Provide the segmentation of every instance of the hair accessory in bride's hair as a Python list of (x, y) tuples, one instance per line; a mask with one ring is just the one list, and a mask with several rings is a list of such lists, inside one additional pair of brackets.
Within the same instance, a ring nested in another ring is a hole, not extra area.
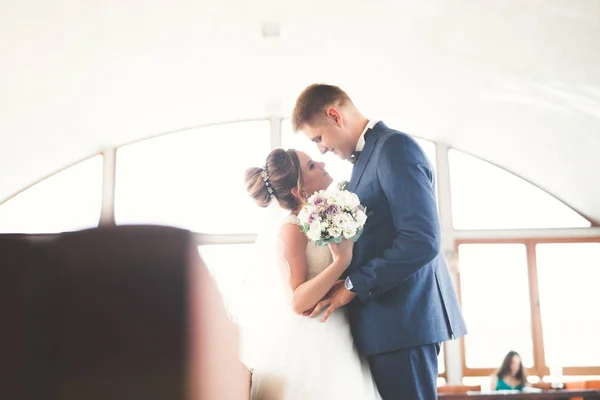
[(261, 172), (261, 176), (269, 193), (271, 197), (274, 196), (274, 193), (271, 185), (270, 182), (267, 170), (267, 166), (266, 165), (263, 167), (263, 171)]

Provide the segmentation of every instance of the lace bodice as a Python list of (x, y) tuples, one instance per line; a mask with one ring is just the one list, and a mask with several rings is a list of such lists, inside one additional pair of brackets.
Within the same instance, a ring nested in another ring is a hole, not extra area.
[(308, 279), (311, 279), (320, 273), (330, 265), (333, 261), (333, 259), (329, 247), (317, 247), (313, 241), (309, 241), (307, 244), (306, 251), (308, 266)]
[[(311, 279), (316, 276), (329, 266), (334, 261), (328, 246), (320, 247), (315, 245), (315, 242), (309, 240), (306, 247), (306, 255), (308, 267), (308, 279)], [(297, 217), (293, 215), (289, 215), (286, 220), (287, 223), (297, 223)]]

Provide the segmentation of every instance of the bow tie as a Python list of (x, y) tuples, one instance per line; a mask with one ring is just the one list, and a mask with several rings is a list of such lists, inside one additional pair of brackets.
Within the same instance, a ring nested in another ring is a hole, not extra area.
[(360, 155), (361, 151), (353, 151), (349, 159), (348, 160), (351, 164), (355, 164), (357, 162)]
[[(358, 160), (359, 157), (361, 153), (361, 151), (353, 151), (348, 161), (353, 164), (355, 164)], [(370, 127), (365, 133), (364, 136), (364, 137), (365, 142), (372, 131), (372, 130)]]

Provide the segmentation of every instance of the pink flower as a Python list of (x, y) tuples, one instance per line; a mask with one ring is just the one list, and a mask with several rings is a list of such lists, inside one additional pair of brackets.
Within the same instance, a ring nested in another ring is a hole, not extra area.
[(322, 196), (316, 196), (313, 201), (313, 204), (316, 206), (318, 206), (322, 204), (325, 200)]
[(339, 205), (335, 204), (331, 204), (325, 209), (324, 214), (327, 216), (332, 216), (337, 214), (340, 212), (340, 208)]

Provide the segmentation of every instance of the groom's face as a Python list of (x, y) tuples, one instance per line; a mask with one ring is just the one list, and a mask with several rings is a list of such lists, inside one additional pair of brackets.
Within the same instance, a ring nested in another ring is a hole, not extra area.
[(352, 144), (347, 140), (348, 136), (344, 129), (343, 122), (335, 117), (328, 117), (324, 120), (315, 122), (311, 125), (307, 124), (302, 127), (302, 131), (308, 139), (315, 143), (322, 154), (330, 152), (345, 160), (349, 158), (354, 150)]

